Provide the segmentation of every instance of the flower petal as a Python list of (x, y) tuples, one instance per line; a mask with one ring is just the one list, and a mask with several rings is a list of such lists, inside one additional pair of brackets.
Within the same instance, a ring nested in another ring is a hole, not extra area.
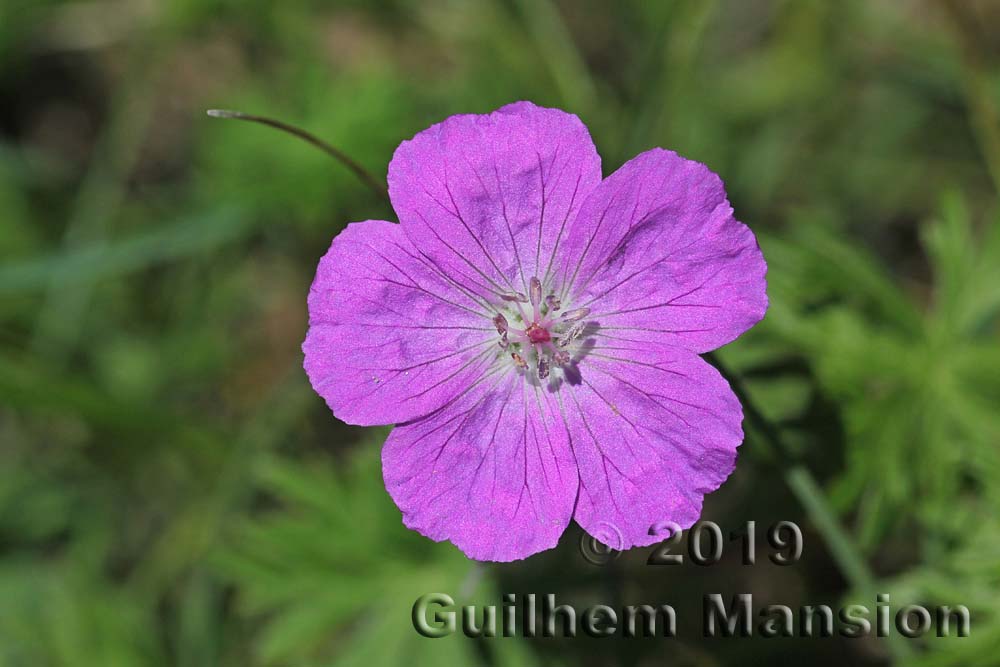
[(743, 440), (741, 406), (724, 379), (712, 366), (687, 350), (664, 345), (624, 345), (598, 338), (580, 366), (580, 382), (563, 385), (559, 393), (580, 472), (580, 490), (574, 518), (586, 531), (617, 550), (659, 542), (669, 536), (660, 530), (665, 522), (674, 522), (685, 529), (700, 517), (703, 496), (717, 488), (734, 469), (737, 448)]
[(351, 224), (334, 239), (328, 253), (321, 259), (308, 299), (310, 327), (303, 346), (305, 368), (313, 386), (340, 420), (359, 425), (386, 424), (410, 420), (433, 411), (474, 383), (496, 358), (496, 334), (480, 302), (438, 271), (414, 250), (399, 225), (380, 220)]
[(553, 395), (527, 384), (517, 374), (507, 371), (484, 381), (441, 410), (418, 421), (395, 427), (384, 445), (382, 457), (385, 486), (403, 514), (403, 524), (437, 541), (449, 540), (473, 560), (514, 561), (555, 546), (572, 516), (577, 487), (577, 472)]
[(392, 203), (411, 242), (452, 276), (482, 294), (518, 292), (527, 293), (530, 277), (544, 275), (554, 251), (585, 197), (601, 180), (600, 159), (586, 128), (576, 116), (554, 109), (541, 108), (527, 102), (518, 102), (486, 115), (457, 115), (427, 129), (399, 146), (390, 164), (388, 179)]
[(762, 319), (767, 307), (765, 263), (752, 231), (734, 218), (721, 179), (703, 165), (659, 148), (636, 156), (609, 177), (588, 197), (568, 234), (557, 261), (565, 276), (564, 292), (570, 294), (573, 307), (588, 307), (601, 328), (632, 339), (663, 341), (703, 353), (730, 342)]

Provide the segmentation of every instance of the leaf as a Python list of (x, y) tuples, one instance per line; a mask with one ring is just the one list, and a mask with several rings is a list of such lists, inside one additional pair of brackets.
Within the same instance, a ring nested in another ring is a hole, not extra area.
[(399, 513), (383, 489), (377, 448), (385, 433), (375, 432), (339, 473), (323, 461), (294, 462), (273, 457), (262, 459), (257, 470), (258, 485), (279, 507), (249, 518), (236, 527), (214, 560), (218, 572), (238, 586), (240, 606), (247, 615), (263, 623), (255, 641), (256, 653), (262, 665), (335, 664), (434, 665), (447, 658), (447, 664), (479, 664), (478, 653), (471, 641), (461, 635), (432, 641), (420, 636), (411, 625), (411, 607), (419, 596), (433, 591), (458, 595), (474, 566), (451, 544), (436, 544), (402, 526)]
[(236, 209), (201, 216), (127, 239), (96, 243), (88, 246), (41, 258), (21, 261), (0, 267), (0, 294), (10, 294), (78, 281), (89, 281), (118, 276), (206, 251), (240, 238), (247, 228), (247, 217)]

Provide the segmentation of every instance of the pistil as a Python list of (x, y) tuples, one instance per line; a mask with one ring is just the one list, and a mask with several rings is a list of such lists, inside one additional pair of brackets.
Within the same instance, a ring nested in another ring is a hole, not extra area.
[[(500, 337), (499, 346), (509, 354), (516, 368), (526, 372), (533, 368), (538, 379), (543, 381), (549, 378), (553, 367), (562, 368), (572, 363), (572, 355), (565, 349), (582, 336), (587, 324), (584, 319), (591, 311), (587, 308), (580, 308), (558, 313), (563, 305), (560, 299), (552, 292), (543, 298), (544, 288), (538, 277), (531, 277), (527, 286), (527, 295), (517, 292), (500, 295), (508, 310), (507, 315), (513, 315), (512, 309), (516, 309), (513, 326), (503, 312), (497, 312), (492, 321)], [(525, 304), (531, 304), (530, 312), (526, 312)]]

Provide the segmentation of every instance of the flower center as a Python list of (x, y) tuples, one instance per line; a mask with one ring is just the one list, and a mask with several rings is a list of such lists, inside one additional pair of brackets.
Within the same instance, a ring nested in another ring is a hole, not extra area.
[(536, 344), (547, 343), (551, 341), (551, 336), (549, 332), (545, 327), (541, 326), (537, 323), (532, 323), (525, 331), (526, 335), (531, 343)]
[(529, 282), (529, 294), (514, 293), (501, 296), (502, 303), (497, 306), (497, 312), (492, 321), (500, 337), (501, 356), (507, 358), (518, 372), (522, 373), (528, 378), (537, 377), (539, 381), (548, 379), (553, 368), (562, 369), (564, 376), (568, 367), (575, 365), (574, 351), (578, 352), (578, 341), (584, 332), (588, 323), (582, 320), (589, 314), (589, 309), (564, 310), (560, 299), (553, 293), (542, 299), (543, 287), (538, 277), (532, 277)]

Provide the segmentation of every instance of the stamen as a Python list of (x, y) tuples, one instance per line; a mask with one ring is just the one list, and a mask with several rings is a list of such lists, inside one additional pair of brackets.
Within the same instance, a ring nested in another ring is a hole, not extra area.
[(582, 319), (590, 313), (590, 308), (581, 308), (565, 312), (561, 319), (566, 322), (574, 322)]
[(558, 347), (564, 347), (577, 338), (582, 334), (587, 324), (583, 322), (578, 322), (564, 333), (557, 343)]
[(534, 375), (543, 381), (552, 376), (553, 368), (567, 374), (574, 365), (574, 341), (582, 337), (590, 324), (586, 320), (592, 309), (584, 307), (562, 311), (563, 302), (555, 292), (545, 294), (541, 280), (533, 275), (527, 282), (527, 295), (514, 291), (499, 295), (505, 304), (497, 304), (491, 320), (499, 335), (498, 347), (512, 359), (515, 368), (519, 371)]
[(529, 295), (531, 304), (533, 308), (534, 321), (538, 321), (540, 317), (540, 312), (539, 308), (542, 298), (542, 288), (540, 280), (536, 277), (532, 277), (529, 281)]
[(536, 306), (541, 303), (541, 293), (542, 289), (540, 281), (537, 277), (532, 277), (529, 282), (529, 288), (530, 302)]

